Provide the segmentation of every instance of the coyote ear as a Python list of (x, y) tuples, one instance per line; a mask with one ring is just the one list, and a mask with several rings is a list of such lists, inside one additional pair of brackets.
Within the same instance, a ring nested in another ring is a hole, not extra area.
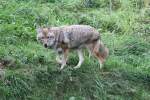
[(48, 27), (48, 31), (50, 31), (51, 27)]
[(37, 33), (42, 33), (42, 28), (38, 27), (39, 28), (36, 28)]

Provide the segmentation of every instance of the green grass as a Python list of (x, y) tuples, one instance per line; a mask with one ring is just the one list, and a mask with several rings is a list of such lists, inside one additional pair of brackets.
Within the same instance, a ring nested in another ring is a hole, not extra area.
[[(150, 12), (149, 8), (144, 8), (143, 0), (90, 0), (93, 2), (88, 2), (88, 0), (1, 0), (0, 3), (0, 23), (0, 63), (4, 66), (3, 70), (6, 74), (3, 80), (0, 76), (0, 100), (149, 100), (150, 98), (150, 22), (149, 24), (150, 16)], [(57, 70), (61, 67), (56, 63), (54, 51), (46, 49), (36, 41), (36, 25), (47, 26), (53, 26), (70, 25), (73, 24), (86, 24), (95, 27), (100, 33), (103, 41), (110, 50), (110, 54), (103, 67), (100, 71), (98, 61), (93, 57), (89, 60), (87, 50), (84, 51), (85, 60), (80, 69), (74, 70), (73, 68), (78, 62), (78, 57), (75, 51), (71, 53), (70, 52), (68, 64), (62, 72)], [(112, 1), (112, 5), (110, 10), (110, 1)]]

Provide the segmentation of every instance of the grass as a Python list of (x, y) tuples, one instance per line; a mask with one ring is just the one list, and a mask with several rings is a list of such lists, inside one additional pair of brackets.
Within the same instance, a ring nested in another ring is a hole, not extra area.
[[(150, 26), (149, 22), (150, 18), (149, 8), (145, 8), (141, 0), (92, 0), (89, 3), (89, 0), (1, 0), (0, 3), (0, 23), (0, 67), (4, 67), (0, 73), (0, 100), (149, 100), (150, 98), (150, 50), (150, 36), (149, 34)], [(36, 41), (36, 31), (35, 29), (37, 25), (46, 26), (53, 26), (70, 25), (73, 24), (86, 24), (95, 27), (100, 33), (102, 37), (102, 41), (106, 44), (110, 51), (109, 57), (105, 63), (103, 69), (99, 69), (98, 61), (93, 57), (89, 60), (86, 49), (84, 52), (85, 60), (80, 69), (74, 70), (72, 69), (78, 62), (78, 58), (76, 52), (72, 52), (69, 56), (69, 60), (68, 64), (62, 72), (58, 71), (59, 65), (56, 63), (54, 51), (46, 49)], [(3, 80), (1, 73), (5, 72), (5, 76)], [(110, 10), (110, 1), (112, 1), (112, 5)]]

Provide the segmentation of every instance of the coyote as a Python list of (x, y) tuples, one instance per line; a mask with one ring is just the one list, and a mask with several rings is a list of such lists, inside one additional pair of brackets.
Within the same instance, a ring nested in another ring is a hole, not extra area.
[(56, 61), (61, 64), (60, 70), (62, 70), (66, 64), (68, 57), (68, 52), (71, 50), (76, 50), (78, 54), (79, 58), (79, 60), (78, 64), (74, 67), (75, 69), (80, 67), (84, 60), (83, 54), (82, 53), (82, 49), (86, 47), (89, 53), (89, 57), (92, 55), (94, 55), (98, 60), (100, 64), (100, 69), (102, 66), (102, 65), (107, 57), (109, 53), (109, 51), (107, 47), (105, 47), (100, 38), (100, 35), (98, 31), (94, 28), (90, 26), (86, 25), (71, 25), (69, 26), (52, 27), (46, 28), (40, 27), (36, 29), (38, 34), (37, 35), (37, 40), (42, 43), (45, 48), (51, 48), (55, 50), (57, 54)]

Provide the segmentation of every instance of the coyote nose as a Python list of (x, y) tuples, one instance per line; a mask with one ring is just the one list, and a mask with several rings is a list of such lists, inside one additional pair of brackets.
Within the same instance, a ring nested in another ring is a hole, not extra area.
[(44, 44), (44, 47), (47, 48), (47, 44)]

